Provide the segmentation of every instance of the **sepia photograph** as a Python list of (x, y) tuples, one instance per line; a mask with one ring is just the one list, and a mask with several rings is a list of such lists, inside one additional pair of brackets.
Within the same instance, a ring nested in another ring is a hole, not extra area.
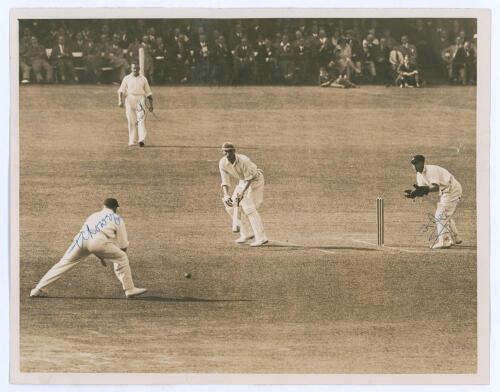
[(339, 10), (300, 12), (143, 10), (30, 10), (12, 12), (11, 31), (14, 99), (12, 103), (11, 218), (11, 310), (15, 327), (11, 352), (11, 378), (22, 383), (91, 383), (93, 375), (119, 375), (114, 383), (210, 383), (210, 375), (246, 376), (245, 381), (286, 384), (306, 376), (307, 384), (335, 382), (337, 375), (368, 383), (367, 375), (398, 376), (431, 375), (440, 383), (464, 380), (471, 384), (488, 382), (489, 146), (489, 76), (490, 24), (488, 10)]

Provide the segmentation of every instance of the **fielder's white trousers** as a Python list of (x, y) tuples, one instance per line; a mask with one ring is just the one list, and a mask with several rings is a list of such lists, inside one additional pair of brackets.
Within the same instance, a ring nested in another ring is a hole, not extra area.
[(435, 214), (436, 228), (436, 237), (435, 244), (438, 246), (449, 246), (454, 244), (459, 236), (459, 235), (453, 216), (460, 201), (462, 196), (462, 190), (461, 186), (458, 182), (454, 190), (451, 192), (443, 192), (440, 197)]
[(127, 95), (125, 102), (126, 114), (127, 119), (128, 123), (129, 135), (129, 146), (137, 142), (144, 142), (146, 138), (147, 132), (145, 125), (146, 112), (145, 99), (143, 95)]
[(59, 262), (54, 265), (42, 278), (35, 289), (41, 289), (56, 281), (67, 271), (74, 267), (88, 255), (93, 254), (107, 262), (112, 262), (114, 266), (114, 271), (119, 281), (121, 282), (123, 290), (129, 290), (135, 287), (133, 281), (131, 271), (127, 254), (112, 242), (102, 233), (99, 233), (90, 239), (80, 242), (76, 246), (74, 241)]
[[(256, 241), (266, 241), (267, 239), (262, 220), (258, 211), (263, 201), (264, 187), (264, 178), (263, 174), (260, 174), (256, 179), (252, 181), (243, 198), (240, 203), (241, 210), (240, 235), (247, 238), (255, 236)], [(237, 193), (240, 193), (244, 187), (245, 183), (244, 181), (240, 181), (233, 193), (233, 200)], [(225, 205), (226, 210), (232, 218), (233, 213), (233, 208)]]

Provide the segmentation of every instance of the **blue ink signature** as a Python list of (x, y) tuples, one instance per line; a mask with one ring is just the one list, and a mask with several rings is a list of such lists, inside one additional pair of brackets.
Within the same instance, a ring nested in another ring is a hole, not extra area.
[(87, 224), (85, 230), (81, 231), (76, 235), (74, 239), (73, 246), (70, 247), (66, 253), (71, 251), (77, 246), (81, 249), (85, 241), (90, 239), (94, 237), (97, 233), (101, 232), (103, 228), (108, 224), (106, 223), (113, 221), (115, 224), (120, 225), (121, 219), (119, 216), (113, 213), (106, 214), (100, 221), (99, 220), (93, 229)]
[[(430, 213), (428, 213), (429, 222), (421, 226), (421, 232), (425, 233), (431, 231), (430, 236), (429, 234), (428, 240), (431, 244), (431, 248), (439, 241), (440, 237), (446, 234), (451, 233), (450, 222), (453, 216), (447, 217), (442, 214), (437, 217)], [(438, 231), (433, 231), (439, 224), (442, 228)]]

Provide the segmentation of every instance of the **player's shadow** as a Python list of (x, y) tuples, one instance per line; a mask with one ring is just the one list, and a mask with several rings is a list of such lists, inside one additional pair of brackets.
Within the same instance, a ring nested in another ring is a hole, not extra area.
[(363, 251), (379, 251), (379, 249), (371, 247), (371, 248), (366, 247), (346, 246), (312, 246), (298, 245), (278, 243), (265, 244), (265, 248), (275, 248), (278, 250), (282, 249), (285, 250), (327, 250), (342, 250)]
[[(145, 147), (149, 149), (152, 148), (167, 148), (188, 149), (213, 149), (220, 150), (221, 146), (206, 146), (186, 145), (159, 145), (149, 144)], [(239, 146), (240, 149), (250, 150), (255, 149), (255, 147), (251, 147)]]
[(139, 301), (162, 302), (180, 302), (203, 303), (233, 302), (252, 302), (252, 300), (244, 299), (210, 299), (191, 297), (182, 297), (178, 298), (172, 297), (165, 297), (157, 295), (153, 295), (149, 296), (147, 294), (131, 298), (119, 297), (103, 297), (89, 296), (85, 297), (81, 296), (54, 296), (48, 295), (39, 297), (35, 297), (32, 299), (58, 299), (85, 300), (116, 300)]
[(192, 297), (182, 297), (178, 298), (170, 297), (164, 297), (157, 295), (147, 296), (149, 295), (140, 296), (128, 300), (140, 301), (161, 302), (179, 302), (202, 303), (208, 303), (231, 302), (251, 302), (251, 300), (245, 299), (208, 299)]

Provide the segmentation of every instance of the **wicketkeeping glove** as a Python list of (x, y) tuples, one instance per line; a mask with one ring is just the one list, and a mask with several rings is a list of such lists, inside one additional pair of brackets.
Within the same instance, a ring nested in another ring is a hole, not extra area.
[(404, 191), (405, 195), (405, 197), (412, 199), (416, 198), (417, 197), (422, 197), (428, 194), (429, 192), (429, 186), (419, 186), (415, 184), (414, 185), (415, 190), (412, 190), (408, 189)]

